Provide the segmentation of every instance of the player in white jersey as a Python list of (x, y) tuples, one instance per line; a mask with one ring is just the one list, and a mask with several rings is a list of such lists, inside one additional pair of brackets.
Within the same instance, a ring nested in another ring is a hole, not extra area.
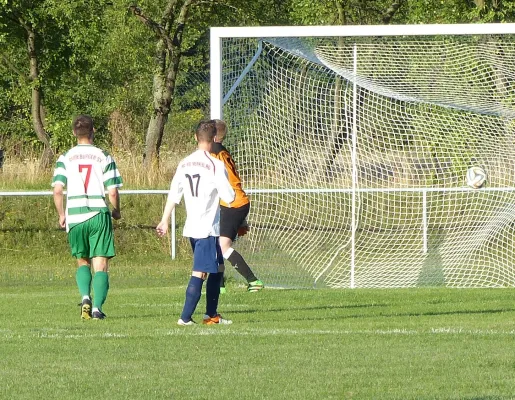
[(192, 316), (200, 299), (203, 282), (207, 277), (206, 292), (206, 312), (203, 320), (203, 324), (229, 324), (233, 321), (222, 318), (217, 310), (220, 291), (220, 280), (224, 273), (217, 268), (224, 262), (219, 243), (220, 225), (220, 212), (219, 203), (221, 199), (227, 203), (231, 203), (236, 195), (229, 182), (224, 163), (211, 156), (210, 151), (211, 145), (216, 134), (215, 121), (203, 121), (199, 125), (195, 135), (198, 145), (198, 149), (180, 162), (171, 183), (167, 201), (162, 218), (156, 229), (159, 236), (163, 236), (168, 232), (171, 213), (184, 195), (187, 216), (182, 235), (189, 238), (193, 251), (193, 269), (186, 292), (186, 297), (181, 317), (178, 321), (178, 325), (193, 325)]
[[(93, 121), (90, 116), (80, 115), (73, 121), (73, 133), (77, 140), (77, 145), (58, 158), (52, 181), (55, 205), (59, 216), (59, 225), (67, 230), (72, 256), (77, 259), (78, 267), (76, 274), (76, 281), (82, 298), (81, 307), (81, 318), (86, 319), (104, 319), (105, 315), (101, 309), (106, 299), (109, 287), (108, 270), (108, 259), (115, 257), (114, 238), (111, 216), (115, 219), (121, 218), (118, 187), (122, 186), (122, 179), (113, 159), (109, 154), (93, 145), (94, 133)], [(105, 199), (106, 188), (113, 209), (111, 213)], [(65, 210), (64, 203), (64, 190), (66, 186), (67, 192)], [(92, 303), (91, 299), (91, 285), (95, 295)], [(92, 277), (91, 266), (95, 273)]]

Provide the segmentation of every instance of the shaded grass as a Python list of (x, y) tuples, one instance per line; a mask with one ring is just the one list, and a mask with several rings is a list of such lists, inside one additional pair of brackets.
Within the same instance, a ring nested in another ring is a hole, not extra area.
[[(146, 286), (142, 278), (140, 287), (125, 287), (123, 279), (114, 279), (105, 310), (109, 318), (104, 321), (79, 321), (76, 288), (63, 286), (6, 288), (0, 292), (0, 313), (4, 318), (0, 333), (0, 381), (0, 397), (21, 399), (42, 398), (50, 399), (96, 397), (115, 399), (182, 399), (225, 399), (229, 398), (258, 399), (371, 399), (510, 399), (515, 391), (515, 356), (511, 350), (515, 333), (513, 325), (515, 314), (511, 290), (410, 289), (406, 290), (271, 290), (250, 294), (233, 284), (221, 301), (221, 311), (235, 322), (230, 326), (198, 326), (187, 328), (174, 325), (181, 310), (187, 277), (187, 273), (176, 280), (169, 276), (163, 277), (163, 287)], [(201, 319), (204, 302), (202, 298), (195, 318)]]
[[(66, 232), (57, 227), (57, 217), (51, 196), (38, 196), (36, 197), (0, 197), (0, 263), (3, 267), (0, 271), (0, 285), (2, 281), (1, 277), (14, 279), (39, 280), (52, 275), (57, 279), (62, 279), (69, 275), (68, 271), (76, 265), (70, 254)], [(113, 272), (117, 270), (125, 274), (132, 274), (141, 264), (143, 269), (153, 268), (167, 264), (170, 260), (171, 248), (170, 237), (158, 238), (155, 232), (155, 227), (160, 219), (166, 199), (165, 195), (122, 195), (122, 202), (125, 206), (122, 210), (122, 219), (114, 222), (117, 257), (112, 260)], [(191, 251), (188, 243), (182, 236), (182, 228), (184, 217), (184, 209), (180, 206), (177, 210), (177, 223), (175, 227), (177, 238), (177, 258), (187, 262), (191, 259)]]

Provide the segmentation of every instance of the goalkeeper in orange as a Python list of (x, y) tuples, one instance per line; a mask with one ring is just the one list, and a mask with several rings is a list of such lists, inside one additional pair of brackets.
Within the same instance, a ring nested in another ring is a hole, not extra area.
[[(220, 236), (219, 240), (224, 259), (229, 261), (233, 266), (246, 280), (248, 284), (247, 289), (250, 292), (256, 292), (264, 288), (263, 282), (256, 278), (256, 277), (240, 253), (235, 250), (232, 245), (237, 236), (242, 236), (248, 232), (248, 226), (246, 221), (250, 208), (250, 201), (242, 186), (241, 180), (237, 171), (235, 163), (230, 153), (222, 144), (227, 132), (227, 126), (225, 122), (219, 119), (215, 120), (217, 133), (211, 148), (211, 154), (216, 158), (224, 162), (228, 175), (230, 184), (235, 192), (235, 200), (229, 205), (221, 201), (220, 206)], [(221, 293), (225, 293), (225, 288), (224, 279), (221, 279)]]

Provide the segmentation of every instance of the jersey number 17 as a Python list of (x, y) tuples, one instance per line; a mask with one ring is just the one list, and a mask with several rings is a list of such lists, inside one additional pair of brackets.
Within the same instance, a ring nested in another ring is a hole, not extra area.
[[(196, 174), (192, 176), (188, 175), (190, 174), (186, 174), (184, 175), (188, 178), (192, 195), (192, 197), (198, 197), (198, 191), (200, 179), (200, 174)], [(195, 184), (194, 182), (195, 179)]]

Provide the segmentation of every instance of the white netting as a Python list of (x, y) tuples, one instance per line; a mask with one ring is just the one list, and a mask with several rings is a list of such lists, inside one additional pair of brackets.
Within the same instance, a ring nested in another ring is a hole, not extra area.
[[(259, 277), (270, 285), (297, 287), (395, 287), (426, 286), (481, 287), (515, 286), (514, 251), (515, 193), (512, 189), (515, 169), (515, 41), (512, 35), (491, 37), (441, 37), (345, 39), (341, 38), (305, 39), (291, 38), (269, 39), (260, 43), (255, 39), (224, 39), (222, 43), (223, 89), (226, 100), (223, 111), (230, 128), (226, 144), (235, 158), (246, 188), (251, 192), (252, 207), (249, 220), (252, 230), (237, 245)], [(488, 174), (487, 187), (477, 190), (466, 188), (465, 178), (467, 167), (481, 165)]]

